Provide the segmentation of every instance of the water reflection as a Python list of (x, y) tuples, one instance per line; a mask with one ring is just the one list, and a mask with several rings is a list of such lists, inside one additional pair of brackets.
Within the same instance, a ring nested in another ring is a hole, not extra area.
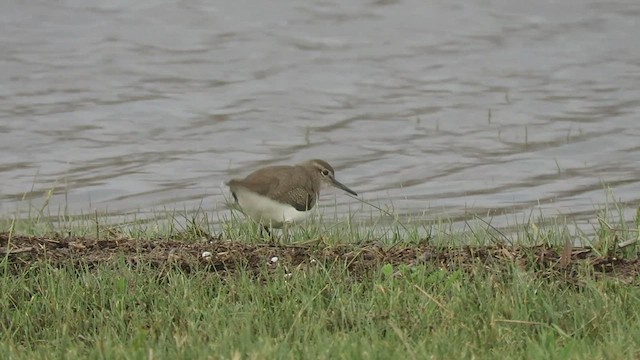
[[(630, 219), (640, 197), (640, 126), (637, 119), (640, 112), (640, 48), (636, 47), (640, 4), (619, 2), (597, 3), (573, 0), (553, 4), (494, 1), (481, 3), (400, 1), (316, 2), (294, 5), (289, 2), (212, 3), (200, 1), (170, 4), (158, 1), (107, 3), (97, 6), (71, 0), (56, 2), (3, 4), (0, 64), (0, 214), (25, 213), (47, 200), (52, 208), (85, 213), (97, 209), (118, 213), (156, 209), (193, 209), (201, 206), (216, 218), (226, 216), (224, 180), (245, 175), (259, 166), (324, 158), (335, 164), (342, 180), (354, 186), (363, 197), (406, 218), (431, 219), (442, 216), (464, 220), (475, 214), (492, 217), (498, 225), (536, 213), (593, 218), (594, 208), (606, 201), (605, 184), (612, 187)], [(342, 215), (362, 205), (349, 198), (328, 193), (321, 203)], [(371, 214), (364, 209), (358, 213), (365, 221)]]

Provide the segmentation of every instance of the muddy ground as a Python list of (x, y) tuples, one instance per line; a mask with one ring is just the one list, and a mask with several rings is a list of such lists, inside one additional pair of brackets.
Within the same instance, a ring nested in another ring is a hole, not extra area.
[(545, 277), (560, 277), (575, 282), (586, 273), (598, 278), (613, 277), (630, 284), (640, 285), (640, 258), (623, 258), (621, 250), (602, 257), (590, 248), (554, 248), (547, 246), (499, 246), (477, 247), (468, 246), (440, 247), (427, 244), (400, 244), (390, 247), (372, 243), (345, 245), (325, 245), (320, 242), (303, 245), (249, 244), (235, 241), (212, 238), (196, 241), (145, 240), (124, 238), (104, 240), (84, 238), (33, 237), (2, 233), (0, 237), (0, 256), (7, 258), (10, 272), (17, 272), (37, 264), (46, 263), (56, 266), (74, 266), (90, 268), (101, 264), (108, 265), (122, 260), (131, 265), (145, 264), (164, 269), (176, 267), (188, 272), (197, 271), (214, 271), (220, 276), (228, 276), (240, 270), (259, 273), (280, 267), (289, 272), (309, 265), (343, 263), (351, 274), (360, 277), (378, 273), (384, 264), (430, 267), (453, 270), (458, 269), (471, 269), (478, 266), (507, 269), (514, 264), (524, 269), (535, 270)]

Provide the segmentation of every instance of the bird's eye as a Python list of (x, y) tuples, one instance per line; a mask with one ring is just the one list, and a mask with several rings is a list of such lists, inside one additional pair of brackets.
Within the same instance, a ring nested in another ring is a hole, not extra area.
[(324, 168), (321, 172), (323, 176), (328, 176), (329, 174), (329, 170), (325, 169)]

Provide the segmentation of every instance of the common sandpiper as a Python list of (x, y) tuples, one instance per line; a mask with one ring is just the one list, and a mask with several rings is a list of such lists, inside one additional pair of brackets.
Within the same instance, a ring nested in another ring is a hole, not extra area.
[(335, 172), (332, 166), (323, 160), (315, 159), (291, 166), (271, 166), (258, 169), (243, 179), (232, 179), (227, 183), (235, 200), (245, 214), (266, 229), (271, 228), (279, 228), (306, 218), (318, 200), (319, 194), (322, 187), (332, 186), (357, 196), (357, 193), (335, 179)]

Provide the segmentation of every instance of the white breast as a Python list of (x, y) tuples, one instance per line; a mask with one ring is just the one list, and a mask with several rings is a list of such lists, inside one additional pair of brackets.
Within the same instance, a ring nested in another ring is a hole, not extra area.
[(302, 220), (308, 216), (309, 211), (298, 211), (291, 205), (280, 203), (265, 196), (260, 195), (243, 188), (238, 188), (235, 192), (238, 202), (244, 213), (255, 221), (267, 225), (274, 227), (281, 227), (283, 223), (292, 223)]

